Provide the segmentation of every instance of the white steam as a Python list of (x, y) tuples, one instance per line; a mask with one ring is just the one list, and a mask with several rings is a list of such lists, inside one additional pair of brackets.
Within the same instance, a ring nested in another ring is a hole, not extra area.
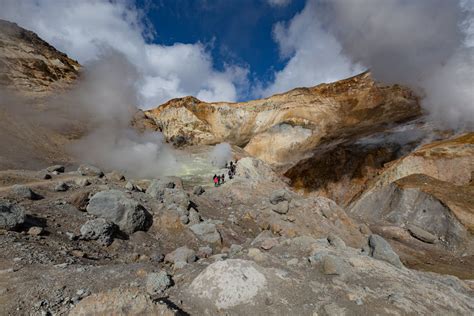
[(220, 168), (224, 167), (226, 162), (229, 162), (232, 158), (232, 153), (231, 146), (227, 143), (221, 143), (216, 145), (210, 153), (209, 158), (212, 164)]
[(397, 83), (407, 85), (424, 96), (422, 104), (434, 118), (451, 127), (473, 129), (474, 122), (474, 50), (470, 43), (469, 33), (472, 32), (473, 10), (469, 5), (469, 1), (423, 0), (412, 1), (400, 0), (386, 0), (382, 1), (366, 0), (355, 1), (335, 0), (327, 0), (322, 2), (318, 11), (318, 17), (335, 37), (342, 46), (342, 51), (355, 63), (359, 63), (370, 69), (375, 79), (387, 83)]
[(84, 122), (88, 122), (90, 133), (70, 146), (70, 150), (79, 160), (99, 166), (107, 170), (116, 169), (120, 170), (131, 176), (138, 177), (153, 177), (172, 174), (179, 168), (171, 148), (164, 143), (161, 133), (150, 133), (140, 134), (130, 127), (133, 115), (137, 110), (136, 105), (138, 101), (137, 90), (140, 83), (140, 78), (134, 66), (128, 62), (125, 56), (115, 51), (107, 49), (98, 59), (86, 65), (79, 82), (73, 90), (67, 92), (52, 100), (53, 105), (66, 107), (74, 116)]

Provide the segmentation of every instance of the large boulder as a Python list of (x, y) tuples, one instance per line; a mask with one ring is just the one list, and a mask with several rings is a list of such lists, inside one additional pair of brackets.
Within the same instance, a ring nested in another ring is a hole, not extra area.
[(120, 230), (128, 234), (130, 234), (136, 231), (146, 230), (152, 225), (152, 218), (146, 209), (135, 200), (127, 197), (123, 192), (116, 190), (97, 192), (90, 200), (87, 208), (87, 212), (110, 221), (119, 226)]
[(266, 291), (267, 285), (267, 281), (265, 275), (259, 271), (260, 269), (257, 264), (251, 261), (236, 259), (230, 259), (223, 261), (219, 261), (210, 265), (194, 279), (190, 285), (189, 289), (190, 297), (206, 302), (218, 308), (223, 310), (246, 304), (253, 303), (254, 299), (257, 295)]
[(0, 229), (12, 230), (24, 223), (25, 219), (25, 213), (24, 208), (18, 205), (13, 204), (6, 200), (0, 198)]
[(21, 199), (38, 200), (42, 198), (42, 196), (36, 193), (28, 187), (24, 185), (14, 185), (12, 188), (12, 192), (14, 196)]

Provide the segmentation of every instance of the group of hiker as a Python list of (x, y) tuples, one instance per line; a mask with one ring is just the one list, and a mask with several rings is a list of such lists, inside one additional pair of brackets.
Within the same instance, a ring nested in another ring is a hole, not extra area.
[[(233, 161), (230, 161), (230, 163), (225, 162), (225, 168), (228, 169), (229, 169), (228, 174), (229, 179), (233, 179), (234, 176), (236, 172), (237, 160), (235, 160), (235, 164)], [(214, 174), (213, 180), (215, 187), (219, 186), (225, 182), (225, 175), (224, 173), (221, 175)]]

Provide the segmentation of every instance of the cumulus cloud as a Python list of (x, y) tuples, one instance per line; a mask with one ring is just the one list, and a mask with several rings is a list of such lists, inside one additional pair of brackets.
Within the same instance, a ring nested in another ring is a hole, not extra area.
[(342, 53), (342, 47), (335, 37), (324, 29), (322, 23), (319, 22), (316, 1), (309, 0), (303, 10), (292, 18), (288, 23), (280, 22), (275, 25), (273, 29), (273, 36), (279, 47), (280, 54), (281, 58), (288, 60), (285, 66), (282, 70), (276, 72), (274, 81), (259, 93), (262, 95), (267, 96), (277, 93), (281, 93), (296, 87), (307, 86), (313, 86), (319, 83), (335, 81), (355, 74), (364, 70), (359, 65), (354, 63)]
[(274, 38), (279, 47), (281, 57), (288, 60), (284, 68), (276, 72), (274, 81), (260, 92), (265, 96), (285, 91), (298, 86), (310, 86), (323, 82), (335, 81), (360, 72), (366, 69), (370, 69), (375, 79), (388, 84), (397, 83), (407, 85), (423, 96), (422, 105), (434, 119), (442, 122), (448, 127), (473, 129), (474, 123), (474, 20), (474, 3), (469, 0), (450, 1), (438, 0), (421, 0), (417, 1), (391, 0), (378, 1), (372, 0), (349, 1), (343, 0), (307, 0), (305, 8), (287, 23), (282, 22), (275, 24), (273, 32)]
[(287, 5), (292, 1), (290, 0), (267, 0), (268, 3), (272, 6), (278, 6), (282, 7)]
[(61, 51), (83, 63), (96, 59), (102, 52), (104, 47), (110, 47), (122, 53), (137, 69), (143, 81), (138, 94), (140, 105), (145, 109), (162, 103), (171, 98), (194, 94), (206, 101), (214, 101), (218, 100), (235, 101), (238, 96), (238, 86), (244, 82), (248, 70), (235, 65), (227, 65), (223, 71), (219, 71), (214, 68), (212, 58), (202, 43), (186, 44), (177, 43), (171, 46), (151, 44), (148, 40), (155, 31), (147, 25), (144, 15), (131, 1), (123, 0), (114, 1), (100, 0), (85, 0), (81, 1), (67, 0), (62, 1), (48, 0), (39, 1), (21, 0), (0, 0), (0, 18), (12, 21), (34, 32)]
[(377, 2), (370, 0), (353, 1), (335, 0), (323, 1), (322, 9), (318, 11), (318, 17), (341, 44), (344, 53), (353, 61), (361, 64), (370, 69), (376, 79), (388, 83), (398, 83), (408, 85), (424, 96), (422, 104), (434, 118), (451, 127), (460, 128), (474, 128), (474, 50), (470, 43), (472, 39), (473, 11), (472, 4), (468, 1), (420, 0), (416, 1), (388, 0)]

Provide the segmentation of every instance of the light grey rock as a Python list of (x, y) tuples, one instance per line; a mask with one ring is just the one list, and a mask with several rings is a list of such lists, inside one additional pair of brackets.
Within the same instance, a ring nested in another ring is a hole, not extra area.
[(85, 240), (96, 240), (102, 245), (107, 246), (111, 244), (113, 240), (113, 237), (118, 227), (113, 223), (103, 218), (98, 218), (91, 220), (87, 221), (80, 229), (81, 234), (81, 238)]
[(166, 271), (161, 270), (163, 271), (153, 273), (149, 273), (147, 276), (146, 285), (146, 289), (148, 294), (153, 295), (162, 294), (166, 289), (170, 287), (172, 283), (171, 279), (168, 274), (167, 275)]
[(189, 224), (192, 225), (197, 224), (201, 222), (201, 217), (197, 211), (192, 208), (189, 210), (189, 214), (188, 216), (189, 220)]
[(273, 211), (279, 214), (284, 214), (288, 213), (289, 209), (289, 202), (287, 201), (283, 201), (276, 204), (272, 204), (271, 207), (272, 211)]
[(160, 201), (163, 201), (164, 197), (165, 189), (173, 189), (182, 190), (182, 182), (180, 178), (176, 177), (164, 177), (159, 179), (155, 179), (151, 182), (146, 191), (147, 194), (156, 199)]
[(291, 201), (291, 197), (290, 193), (286, 190), (284, 189), (280, 189), (282, 190), (277, 190), (272, 193), (270, 197), (270, 203), (275, 205), (281, 202), (287, 201), (285, 202), (287, 202)]
[(12, 188), (12, 192), (15, 197), (23, 199), (36, 200), (38, 200), (42, 198), (42, 196), (36, 193), (28, 187), (24, 185), (14, 185)]
[(344, 249), (346, 246), (345, 242), (338, 236), (335, 234), (330, 234), (327, 239), (328, 239), (328, 242), (333, 246), (340, 249)]
[(121, 181), (125, 181), (126, 179), (124, 175), (120, 172), (116, 170), (111, 171), (113, 172), (108, 173), (105, 175), (107, 179), (107, 180), (112, 181), (117, 181), (117, 182)]
[(46, 168), (47, 171), (52, 173), (53, 172), (64, 173), (65, 169), (66, 168), (62, 165), (54, 165)]
[(196, 255), (196, 254), (194, 250), (190, 249), (185, 246), (184, 246), (174, 250), (174, 251), (166, 255), (164, 259), (165, 262), (173, 263), (176, 268), (176, 264), (181, 263), (191, 263), (197, 260)]
[(205, 242), (212, 243), (219, 243), (221, 242), (221, 238), (220, 234), (217, 230), (215, 224), (212, 223), (208, 221), (207, 221), (197, 224), (193, 224), (195, 225), (190, 226), (191, 231), (201, 240)]
[(414, 225), (407, 225), (407, 228), (411, 235), (416, 238), (424, 242), (433, 244), (437, 242), (438, 238), (434, 235)]
[(189, 223), (189, 217), (185, 215), (180, 216), (180, 219), (181, 223), (185, 225)]
[(230, 246), (229, 255), (229, 256), (233, 256), (242, 251), (243, 249), (243, 247), (241, 245), (233, 244)]
[(193, 190), (193, 194), (199, 196), (203, 194), (204, 192), (205, 194), (205, 189), (201, 186), (195, 186)]
[(12, 230), (23, 224), (25, 220), (25, 212), (23, 208), (19, 205), (13, 204), (6, 200), (0, 198), (0, 229)]
[(80, 187), (85, 187), (91, 184), (89, 180), (90, 179), (84, 178), (79, 178), (74, 180), (75, 184)]
[(100, 168), (90, 165), (84, 164), (82, 165), (80, 165), (77, 171), (82, 175), (85, 176), (104, 177), (104, 174)]
[(378, 235), (373, 234), (370, 235), (368, 240), (371, 250), (370, 254), (373, 258), (386, 261), (399, 268), (404, 267), (400, 260), (398, 255), (393, 251), (389, 243), (385, 239)]
[(345, 273), (349, 270), (349, 265), (344, 262), (344, 260), (336, 256), (330, 255), (325, 255), (322, 259), (322, 270), (324, 274), (329, 275), (341, 275)]
[(27, 235), (36, 236), (40, 236), (44, 231), (45, 230), (41, 227), (35, 226), (31, 227), (30, 227), (27, 233), (29, 234)]
[(61, 181), (62, 182), (59, 182), (55, 185), (54, 190), (54, 191), (59, 192), (64, 192), (68, 190), (69, 188), (69, 187), (66, 183)]
[(135, 187), (133, 183), (129, 181), (128, 181), (125, 186), (125, 189), (129, 190), (130, 191), (136, 190), (135, 189)]
[(203, 246), (205, 247), (200, 247), (198, 250), (197, 256), (200, 258), (207, 258), (211, 256), (213, 252), (213, 250), (212, 248), (208, 246)]
[(220, 310), (228, 309), (253, 303), (256, 297), (267, 290), (268, 283), (264, 274), (258, 270), (262, 269), (255, 263), (250, 261), (235, 259), (229, 259), (222, 261), (218, 261), (210, 265), (193, 280), (188, 289), (191, 299), (205, 300)]
[(120, 230), (128, 234), (141, 230), (143, 231), (148, 229), (152, 223), (152, 218), (146, 209), (135, 200), (127, 197), (123, 192), (116, 190), (109, 190), (96, 193), (90, 200), (87, 208), (87, 212), (96, 216), (107, 219), (119, 226)]
[(188, 194), (182, 189), (172, 189), (166, 188), (164, 189), (163, 198), (163, 203), (167, 206), (165, 207), (169, 208), (179, 207), (189, 211), (190, 203), (190, 202)]

